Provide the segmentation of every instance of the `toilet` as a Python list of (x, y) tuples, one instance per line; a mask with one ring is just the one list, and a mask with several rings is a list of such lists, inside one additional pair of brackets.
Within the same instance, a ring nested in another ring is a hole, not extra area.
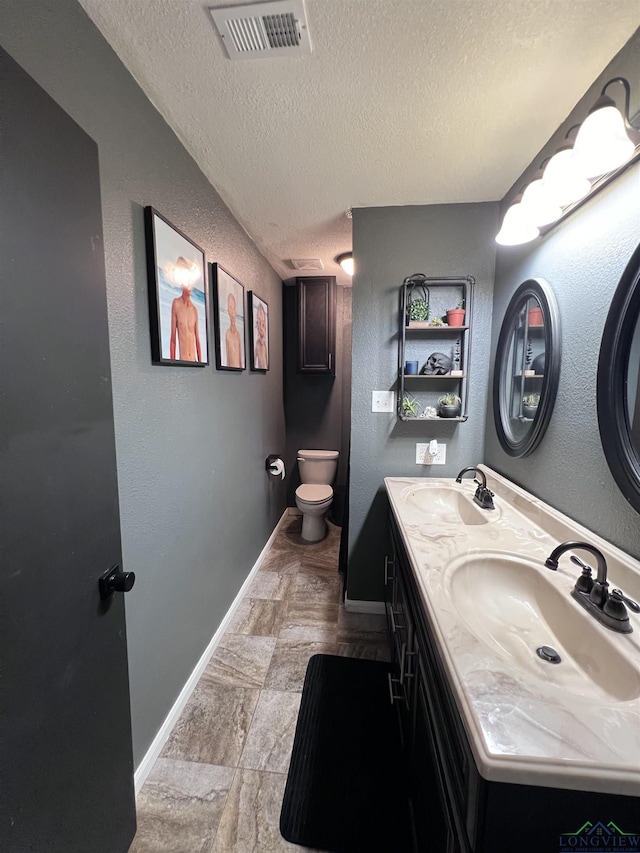
[(297, 508), (302, 512), (303, 519), (301, 537), (308, 542), (317, 542), (324, 538), (325, 532), (325, 525), (324, 518), (333, 501), (333, 490), (331, 485), (335, 479), (339, 452), (334, 450), (299, 450), (297, 459), (301, 483), (296, 490), (295, 496)]

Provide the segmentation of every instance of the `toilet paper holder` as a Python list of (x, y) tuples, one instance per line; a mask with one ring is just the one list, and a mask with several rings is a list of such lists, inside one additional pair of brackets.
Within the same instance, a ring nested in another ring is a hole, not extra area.
[(284, 480), (284, 463), (280, 456), (276, 454), (270, 454), (265, 461), (265, 468), (267, 472), (273, 476), (279, 476)]

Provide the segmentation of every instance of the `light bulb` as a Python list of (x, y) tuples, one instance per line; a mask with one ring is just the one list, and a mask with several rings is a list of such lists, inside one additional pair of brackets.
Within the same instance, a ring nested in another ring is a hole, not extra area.
[(539, 227), (551, 224), (559, 219), (562, 215), (562, 210), (558, 203), (551, 197), (546, 188), (542, 179), (539, 178), (531, 182), (526, 188), (523, 194), (521, 204), (524, 211), (528, 219), (535, 225)]
[(627, 134), (623, 118), (611, 99), (604, 96), (584, 121), (578, 132), (574, 147), (575, 155), (585, 175), (592, 180), (618, 168), (631, 159), (635, 150), (634, 144)]
[(522, 204), (519, 202), (514, 204), (506, 211), (500, 231), (495, 239), (498, 244), (506, 246), (518, 245), (526, 243), (531, 241), (538, 237), (540, 233), (539, 228), (534, 225), (528, 218)]
[(591, 188), (591, 183), (582, 171), (572, 148), (568, 146), (564, 146), (552, 157), (544, 170), (542, 179), (546, 193), (562, 208), (577, 201), (586, 196)]

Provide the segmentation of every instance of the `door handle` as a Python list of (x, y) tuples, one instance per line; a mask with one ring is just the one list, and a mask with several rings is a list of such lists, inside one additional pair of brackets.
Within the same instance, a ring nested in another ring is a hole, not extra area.
[(105, 572), (99, 579), (99, 586), (100, 596), (102, 600), (108, 599), (114, 591), (123, 592), (129, 592), (135, 583), (135, 574), (132, 572), (124, 572), (120, 570), (120, 566), (116, 564)]

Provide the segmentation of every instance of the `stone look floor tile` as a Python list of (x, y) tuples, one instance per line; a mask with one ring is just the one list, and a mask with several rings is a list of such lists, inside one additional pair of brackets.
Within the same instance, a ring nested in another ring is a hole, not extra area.
[(308, 574), (299, 574), (294, 578), (290, 593), (290, 600), (295, 602), (320, 603), (325, 602), (339, 604), (341, 592), (339, 578), (334, 575), (322, 574), (318, 575)]
[(340, 528), (327, 522), (327, 537), (319, 543), (307, 544), (300, 539), (301, 517), (287, 520), (253, 580), (251, 594), (242, 601), (138, 798), (139, 830), (130, 853), (315, 853), (284, 841), (279, 831), (279, 818), (306, 667), (312, 654), (323, 653), (385, 660), (388, 650), (385, 617), (347, 613), (341, 601), (342, 578), (338, 571)]
[(238, 687), (259, 688), (263, 685), (270, 664), (271, 656), (277, 642), (275, 638), (225, 633), (215, 651), (200, 680), (199, 684), (225, 684)]
[(339, 605), (331, 603), (307, 604), (300, 602), (289, 602), (286, 615), (283, 619), (278, 639), (301, 640), (311, 642), (337, 642), (338, 627), (337, 623), (338, 617)]
[(193, 763), (161, 758), (157, 760), (136, 802), (138, 829), (129, 853), (208, 853), (218, 827), (235, 772), (232, 768)]
[(260, 690), (199, 683), (172, 732), (162, 752), (162, 757), (219, 765), (235, 767), (240, 757), (259, 696)]
[(337, 645), (324, 643), (289, 640), (278, 640), (272, 656), (268, 672), (264, 684), (266, 689), (294, 692), (301, 692), (309, 660), (314, 654), (338, 654)]
[(262, 690), (251, 724), (239, 764), (243, 768), (283, 773), (288, 771), (301, 697), (301, 693), (290, 693), (278, 691)]
[(288, 597), (289, 591), (297, 576), (292, 573), (277, 570), (265, 571), (260, 570), (256, 574), (250, 586), (246, 597), (251, 598), (273, 600), (282, 600)]
[(286, 611), (286, 603), (278, 600), (274, 601), (260, 599), (244, 598), (241, 602), (227, 629), (231, 633), (268, 637), (277, 637)]
[(300, 563), (301, 559), (299, 555), (288, 550), (271, 550), (260, 566), (259, 572), (277, 572), (283, 574), (297, 574), (300, 568)]
[(240, 769), (236, 772), (211, 853), (280, 853), (284, 851), (292, 853), (313, 853), (309, 849), (287, 842), (281, 835), (279, 829), (280, 814), (286, 779), (284, 774), (264, 772), (247, 769)]

